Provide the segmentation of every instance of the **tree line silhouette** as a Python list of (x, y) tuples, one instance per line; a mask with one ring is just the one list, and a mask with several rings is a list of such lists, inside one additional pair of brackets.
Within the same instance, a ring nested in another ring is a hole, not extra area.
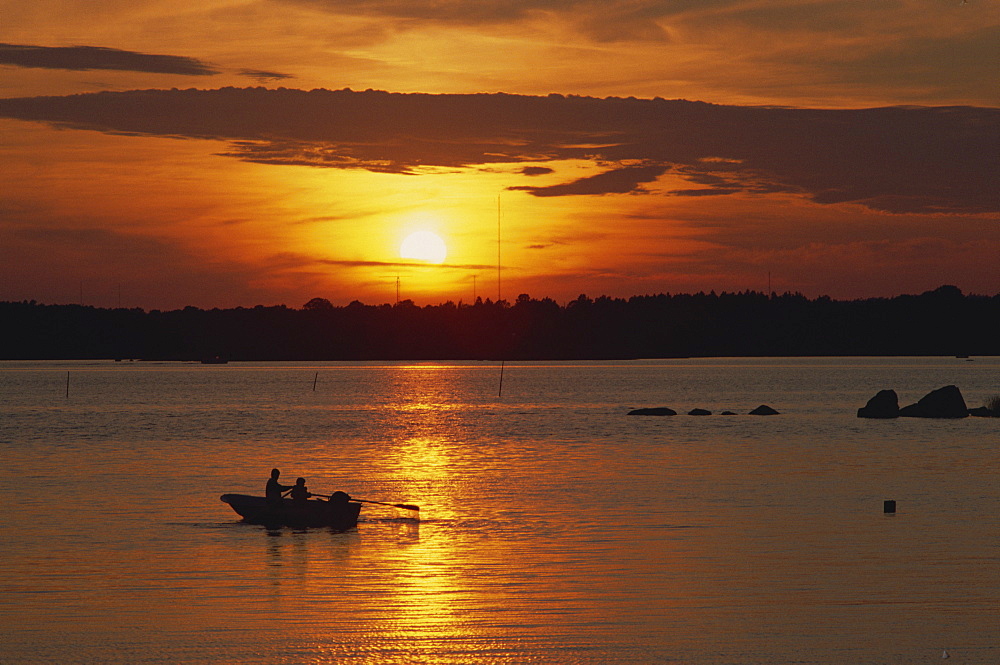
[(449, 302), (421, 307), (408, 300), (393, 304), (335, 306), (324, 298), (314, 298), (299, 309), (281, 306), (205, 310), (193, 307), (170, 311), (41, 304), (34, 301), (0, 302), (0, 359), (98, 359), (199, 360), (216, 357), (231, 360), (517, 360), (608, 359), (725, 356), (948, 355), (1000, 355), (1000, 296), (965, 295), (953, 285), (916, 295), (844, 301), (823, 297), (810, 299), (798, 293), (772, 294), (757, 292), (642, 295), (622, 298), (580, 296), (562, 306), (550, 298), (534, 299), (523, 293), (513, 303), (478, 299), (472, 304)]

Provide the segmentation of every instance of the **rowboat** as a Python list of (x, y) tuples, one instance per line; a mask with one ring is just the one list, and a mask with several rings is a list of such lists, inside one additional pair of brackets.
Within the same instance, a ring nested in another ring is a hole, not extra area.
[(281, 499), (280, 505), (272, 505), (264, 497), (228, 493), (221, 495), (220, 500), (227, 504), (248, 523), (273, 526), (310, 527), (330, 527), (340, 531), (356, 527), (362, 504), (352, 501), (333, 501), (311, 500), (296, 502), (290, 499)]

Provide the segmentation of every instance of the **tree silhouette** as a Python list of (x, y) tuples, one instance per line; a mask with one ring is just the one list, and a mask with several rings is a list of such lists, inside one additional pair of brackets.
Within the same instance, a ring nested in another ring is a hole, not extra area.
[(34, 301), (0, 302), (0, 359), (126, 358), (192, 360), (221, 355), (232, 360), (503, 359), (591, 359), (707, 356), (1000, 355), (1000, 296), (965, 295), (954, 286), (944, 286), (924, 294), (838, 302), (827, 297), (809, 299), (796, 292), (770, 296), (759, 292), (637, 295), (627, 299), (602, 296), (592, 299), (584, 294), (562, 306), (549, 298), (535, 299), (521, 293), (513, 303), (477, 298), (474, 304), (448, 302), (420, 307), (408, 299), (396, 304), (367, 305), (357, 301), (337, 307), (325, 298), (312, 298), (300, 310), (283, 306), (204, 310), (192, 307), (179, 310), (103, 309), (73, 305), (43, 305)]

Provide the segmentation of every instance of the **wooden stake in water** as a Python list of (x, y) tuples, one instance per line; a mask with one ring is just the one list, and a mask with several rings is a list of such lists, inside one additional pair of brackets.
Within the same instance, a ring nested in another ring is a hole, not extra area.
[(504, 360), (502, 360), (501, 363), (500, 381), (499, 382), (498, 396), (499, 398), (502, 394), (503, 373), (504, 371)]
[(66, 379), (66, 383), (65, 396), (68, 400), (69, 395), (70, 379), (70, 373), (71, 372), (67, 371)]
[(313, 386), (312, 387), (312, 391), (315, 392), (318, 379), (318, 372), (316, 372), (314, 378)]

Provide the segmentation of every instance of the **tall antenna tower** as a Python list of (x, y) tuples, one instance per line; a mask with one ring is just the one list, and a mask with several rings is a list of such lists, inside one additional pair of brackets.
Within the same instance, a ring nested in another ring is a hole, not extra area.
[(500, 241), (501, 221), (500, 194), (498, 194), (497, 201), (497, 288), (498, 292), (497, 299), (498, 303), (501, 299), (501, 246)]

